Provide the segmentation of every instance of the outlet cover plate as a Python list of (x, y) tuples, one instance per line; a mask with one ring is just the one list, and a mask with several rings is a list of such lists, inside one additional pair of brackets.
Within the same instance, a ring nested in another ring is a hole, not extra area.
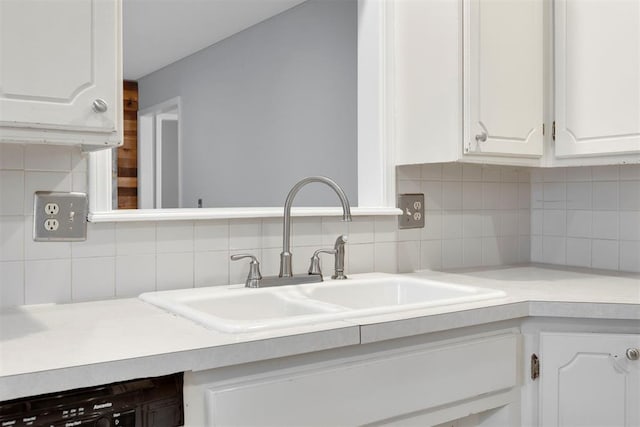
[[(39, 191), (34, 193), (34, 213), (33, 236), (34, 241), (86, 241), (87, 229), (88, 200), (86, 193), (64, 192), (53, 192)], [(57, 230), (47, 230), (45, 227), (45, 222), (52, 219), (57, 220), (59, 224)], [(50, 203), (58, 205), (58, 210), (56, 214), (47, 214), (45, 207)]]
[(404, 212), (398, 218), (399, 229), (423, 228), (425, 225), (424, 208), (424, 194), (418, 193), (412, 194), (398, 194), (398, 207)]

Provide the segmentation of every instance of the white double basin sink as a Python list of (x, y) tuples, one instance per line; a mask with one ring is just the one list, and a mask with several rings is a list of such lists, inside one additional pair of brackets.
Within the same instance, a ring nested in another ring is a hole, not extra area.
[(504, 292), (491, 289), (453, 284), (399, 275), (376, 273), (361, 278), (296, 285), (253, 289), (241, 287), (212, 287), (143, 293), (140, 299), (209, 328), (222, 332), (234, 333), (253, 332), (316, 323), (432, 307), (456, 304), (503, 297)]

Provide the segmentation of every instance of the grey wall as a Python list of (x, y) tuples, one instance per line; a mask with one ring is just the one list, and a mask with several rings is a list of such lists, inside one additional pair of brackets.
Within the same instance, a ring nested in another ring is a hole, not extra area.
[(176, 208), (180, 207), (179, 192), (179, 165), (178, 160), (179, 156), (178, 147), (178, 122), (175, 120), (162, 120), (162, 139), (161, 143), (162, 155), (162, 208)]
[[(139, 84), (140, 110), (177, 96), (181, 96), (181, 122), (183, 186), (184, 207), (195, 207), (198, 198), (202, 198), (205, 207), (241, 206), (282, 206), (289, 188), (300, 179), (309, 175), (325, 175), (333, 178), (344, 188), (354, 206), (357, 201), (357, 0), (311, 0), (140, 79)], [(314, 184), (299, 193), (294, 205), (338, 205), (336, 196), (322, 185)]]

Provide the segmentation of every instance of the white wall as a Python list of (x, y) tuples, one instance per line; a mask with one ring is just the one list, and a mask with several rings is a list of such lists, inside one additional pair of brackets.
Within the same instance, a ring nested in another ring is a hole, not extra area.
[(616, 270), (640, 272), (640, 164), (639, 165), (609, 166), (542, 169), (532, 171), (531, 216), (532, 261), (555, 264)]
[[(400, 192), (425, 192), (427, 227), (414, 230), (398, 230), (395, 217), (358, 217), (351, 223), (342, 223), (336, 218), (294, 218), (292, 240), (295, 273), (305, 273), (311, 253), (319, 247), (331, 247), (338, 234), (348, 234), (347, 273), (373, 272), (407, 272), (422, 268), (447, 268), (510, 264), (530, 260), (638, 271), (640, 263), (640, 166), (536, 170), (520, 168), (449, 164), (399, 167), (397, 184)], [(86, 161), (78, 149), (48, 146), (0, 145), (0, 306), (53, 302), (63, 302), (134, 296), (147, 291), (244, 282), (247, 270), (245, 262), (229, 262), (229, 253), (252, 252), (261, 260), (263, 275), (277, 274), (282, 230), (281, 220), (275, 219), (88, 224), (88, 241), (68, 243), (33, 242), (31, 237), (33, 192), (37, 190), (84, 191), (86, 187)], [(577, 210), (587, 217), (585, 237), (574, 230), (573, 216)], [(590, 249), (582, 264), (572, 261), (585, 243)], [(331, 257), (322, 259), (325, 272), (331, 272)]]

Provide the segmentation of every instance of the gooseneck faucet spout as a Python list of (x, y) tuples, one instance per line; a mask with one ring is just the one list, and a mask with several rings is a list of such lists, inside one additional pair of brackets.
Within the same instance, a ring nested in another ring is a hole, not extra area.
[(329, 178), (321, 176), (312, 176), (303, 179), (294, 185), (286, 197), (284, 208), (283, 231), (283, 250), (280, 256), (280, 268), (279, 277), (292, 277), (292, 255), (290, 251), (291, 219), (291, 209), (294, 198), (300, 189), (307, 184), (314, 182), (324, 183), (335, 191), (339, 198), (343, 209), (343, 221), (351, 221), (351, 216), (350, 205), (346, 195), (342, 188), (336, 182)]

